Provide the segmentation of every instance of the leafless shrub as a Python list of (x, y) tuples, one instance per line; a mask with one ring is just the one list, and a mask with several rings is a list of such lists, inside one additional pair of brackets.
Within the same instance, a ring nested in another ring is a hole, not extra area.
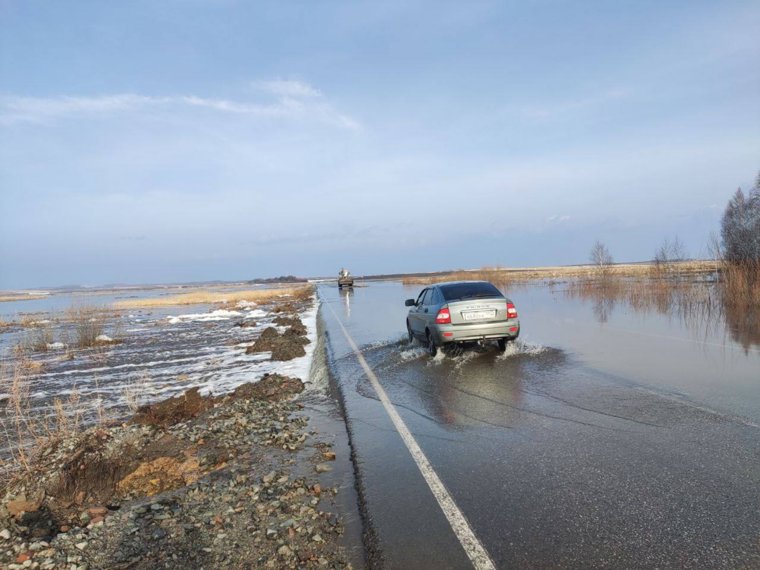
[(76, 346), (80, 348), (87, 348), (95, 346), (98, 342), (98, 337), (103, 334), (106, 320), (105, 312), (101, 309), (93, 307), (78, 307), (67, 310), (67, 317), (74, 324), (75, 342)]
[(24, 330), (24, 333), (16, 346), (16, 352), (22, 354), (32, 352), (46, 352), (48, 349), (48, 345), (54, 343), (54, 337), (52, 329), (48, 323), (40, 322)]
[(717, 273), (720, 269), (720, 265), (723, 259), (723, 248), (719, 237), (715, 232), (711, 232), (708, 238), (707, 249), (707, 253), (710, 259), (714, 261), (715, 265), (715, 270)]

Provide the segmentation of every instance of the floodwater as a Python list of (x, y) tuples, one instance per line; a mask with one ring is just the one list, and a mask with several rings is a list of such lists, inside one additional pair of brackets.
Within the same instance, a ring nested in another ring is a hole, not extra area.
[[(246, 354), (246, 350), (265, 327), (271, 326), (276, 315), (269, 311), (270, 306), (245, 303), (227, 311), (211, 305), (194, 305), (113, 311), (106, 310), (115, 301), (126, 298), (157, 296), (161, 293), (153, 289), (127, 291), (106, 291), (96, 295), (77, 292), (52, 295), (42, 299), (0, 304), (0, 317), (7, 320), (27, 319), (27, 325), (0, 329), (0, 364), (5, 366), (4, 377), (9, 382), (17, 358), (13, 348), (41, 330), (49, 331), (51, 343), (48, 350), (28, 353), (28, 357), (39, 367), (28, 371), (28, 381), (24, 383), (27, 413), (35, 415), (53, 416), (55, 399), (61, 400), (70, 414), (78, 413), (86, 424), (98, 419), (98, 414), (105, 414), (105, 419), (117, 419), (129, 413), (128, 406), (141, 405), (179, 394), (195, 386), (203, 393), (224, 394), (242, 383), (259, 380), (265, 373), (277, 372), (309, 381), (310, 364), (316, 341), (317, 303), (301, 314), (311, 343), (306, 346), (306, 355), (286, 362), (271, 362), (268, 353)], [(65, 311), (72, 307), (92, 307), (104, 309), (103, 333), (119, 342), (91, 348), (68, 351), (62, 344), (77, 336)], [(4, 407), (0, 406), (0, 424), (11, 422)], [(0, 386), (0, 404), (8, 395), (9, 385)], [(162, 294), (174, 294), (182, 291), (172, 287)], [(0, 455), (5, 448), (5, 442), (0, 442)]]
[(760, 355), (749, 331), (738, 335), (725, 310), (695, 315), (668, 309), (668, 304), (632, 304), (603, 295), (574, 295), (569, 283), (521, 285), (508, 291), (521, 317), (521, 338), (502, 355), (493, 347), (472, 348), (459, 355), (430, 358), (419, 344), (406, 342), (404, 298), (416, 297), (421, 289), (390, 282), (373, 282), (346, 292), (326, 285), (319, 288), (333, 377), (343, 399), (367, 530), (369, 557), (393, 568), (460, 568), (471, 566), (451, 527), (344, 336), (344, 329), (357, 345), (424, 455), (498, 568), (739, 568), (760, 567), (760, 522), (757, 483), (760, 478)]
[[(612, 300), (602, 293), (581, 298), (571, 294), (567, 283), (534, 282), (501, 289), (516, 303), (521, 324), (520, 350), (557, 349), (578, 364), (616, 376), (622, 381), (715, 408), (724, 413), (742, 416), (760, 424), (760, 322), (756, 323), (758, 331), (744, 331), (743, 337), (731, 333), (737, 326), (726, 322), (725, 310), (693, 318), (665, 310), (661, 307), (633, 306), (621, 300)], [(402, 302), (407, 298), (416, 298), (424, 286), (405, 286), (395, 282), (371, 283), (372, 303), (358, 303), (354, 297), (364, 294), (363, 288), (341, 292), (343, 315), (353, 323), (358, 342), (368, 345), (377, 345), (405, 337), (404, 320), (408, 310)], [(756, 340), (747, 344), (746, 337)]]

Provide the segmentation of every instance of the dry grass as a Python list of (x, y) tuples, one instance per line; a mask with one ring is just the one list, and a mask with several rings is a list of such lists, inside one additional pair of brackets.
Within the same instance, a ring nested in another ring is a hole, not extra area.
[(0, 295), (0, 302), (8, 302), (30, 300), (45, 298), (49, 295), (43, 294), (34, 294), (12, 293), (4, 293)]
[(69, 397), (65, 399), (55, 399), (50, 414), (33, 408), (30, 393), (35, 374), (41, 369), (21, 356), (10, 366), (4, 363), (0, 368), (0, 392), (6, 396), (0, 415), (0, 427), (6, 439), (6, 445), (10, 452), (10, 463), (3, 464), (5, 477), (8, 473), (31, 470), (33, 450), (40, 447), (43, 442), (64, 437), (80, 429), (84, 412), (77, 389), (73, 389)]
[(746, 264), (740, 265), (724, 263), (721, 273), (721, 282), (722, 300), (725, 311), (725, 315), (732, 338), (743, 346), (745, 350), (754, 345), (760, 346), (760, 262), (753, 264)]
[(291, 296), (296, 300), (305, 299), (313, 293), (313, 288), (310, 284), (304, 286), (225, 292), (224, 291), (200, 290), (176, 295), (148, 298), (126, 300), (117, 302), (114, 307), (118, 309), (145, 308), (181, 305), (208, 304), (219, 304), (232, 305), (241, 301), (264, 303), (276, 300), (285, 295)]
[(0, 320), (0, 329), (14, 326), (17, 324), (16, 323), (12, 321), (5, 321), (1, 319)]
[(730, 304), (760, 306), (760, 263), (738, 265), (725, 262), (721, 271), (721, 280), (724, 285), (725, 301)]
[[(497, 283), (504, 283), (542, 279), (585, 278), (598, 276), (598, 268), (593, 265), (581, 265), (579, 266), (556, 266), (529, 268), (483, 268), (476, 270), (461, 270), (440, 274), (413, 276), (402, 278), (402, 283), (408, 285), (420, 285), (455, 280), (485, 280)], [(639, 264), (615, 264), (608, 267), (605, 273), (606, 277), (642, 277), (650, 275), (654, 266), (653, 262)], [(707, 260), (675, 262), (669, 263), (670, 274), (689, 275), (710, 273), (715, 271), (715, 262)]]
[(151, 377), (147, 372), (142, 372), (123, 389), (122, 393), (128, 408), (134, 415), (144, 402), (144, 400), (150, 391)]

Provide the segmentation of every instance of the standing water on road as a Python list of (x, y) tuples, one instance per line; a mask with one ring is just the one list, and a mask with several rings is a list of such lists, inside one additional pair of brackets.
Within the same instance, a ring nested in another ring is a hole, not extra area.
[[(654, 307), (601, 293), (579, 295), (572, 282), (548, 284), (543, 282), (529, 282), (500, 288), (516, 303), (521, 323), (521, 337), (507, 355), (548, 347), (561, 350), (580, 365), (596, 369), (628, 383), (688, 402), (708, 407), (719, 413), (739, 416), (760, 424), (760, 331), (745, 331), (741, 334), (728, 334), (736, 329), (722, 310), (690, 316), (669, 306)], [(418, 296), (424, 285), (409, 286), (394, 282), (377, 282), (348, 291), (320, 289), (323, 299), (339, 295), (334, 307), (341, 308), (341, 318), (352, 325), (351, 331), (358, 343), (366, 347), (397, 341), (405, 337), (404, 323), (408, 310), (403, 300)], [(400, 358), (422, 355), (422, 351), (414, 348), (398, 351)], [(362, 297), (371, 297), (371, 302), (360, 302)], [(458, 358), (472, 359), (472, 352)]]

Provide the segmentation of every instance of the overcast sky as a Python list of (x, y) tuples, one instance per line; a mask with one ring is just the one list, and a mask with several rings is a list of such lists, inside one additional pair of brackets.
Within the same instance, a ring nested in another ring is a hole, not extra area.
[(501, 265), (519, 266), (586, 262), (594, 238), (604, 241), (617, 261), (650, 259), (662, 239), (678, 235), (692, 256), (703, 255), (709, 233), (717, 230), (724, 205), (737, 186), (750, 187), (760, 167), (760, 2), (688, 1), (575, 2), (555, 1), (481, 2), (261, 2), (209, 0), (111, 2), (0, 0), (0, 289), (77, 284), (168, 282), (280, 275), (332, 275), (344, 264), (358, 274)]

